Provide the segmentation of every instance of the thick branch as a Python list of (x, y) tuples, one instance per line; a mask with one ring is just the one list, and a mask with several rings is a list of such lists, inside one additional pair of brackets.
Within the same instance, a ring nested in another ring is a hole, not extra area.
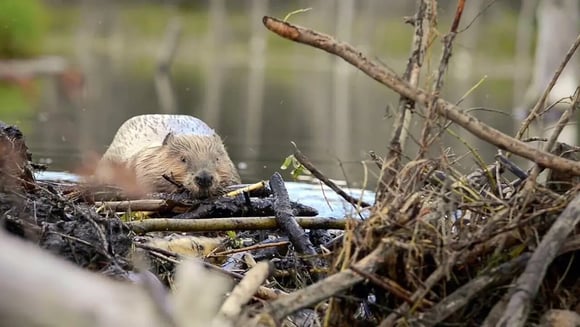
[[(405, 96), (421, 104), (426, 105), (433, 101), (434, 97), (421, 89), (412, 87), (393, 72), (366, 57), (359, 51), (346, 43), (337, 41), (330, 36), (308, 29), (290, 24), (274, 18), (265, 16), (262, 21), (268, 29), (281, 36), (297, 42), (313, 46), (339, 56), (359, 69), (372, 78), (390, 88), (401, 95)], [(536, 149), (481, 122), (474, 117), (465, 113), (458, 107), (442, 99), (438, 99), (435, 103), (435, 108), (439, 115), (443, 116), (461, 126), (479, 138), (497, 146), (501, 149), (506, 150), (535, 162), (545, 167), (560, 171), (569, 172), (576, 175), (580, 175), (580, 163), (558, 157), (554, 155)]]

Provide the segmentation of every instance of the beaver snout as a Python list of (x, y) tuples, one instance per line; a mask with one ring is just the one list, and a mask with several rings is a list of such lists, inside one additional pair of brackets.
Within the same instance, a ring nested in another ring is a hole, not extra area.
[(201, 188), (209, 188), (213, 183), (214, 177), (206, 171), (201, 171), (203, 172), (198, 173), (194, 178), (195, 183)]

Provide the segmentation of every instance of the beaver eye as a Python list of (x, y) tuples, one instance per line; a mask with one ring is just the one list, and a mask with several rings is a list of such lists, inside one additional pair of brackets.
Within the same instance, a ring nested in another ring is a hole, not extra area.
[(180, 159), (182, 163), (186, 163), (186, 159), (183, 155), (181, 158), (180, 156)]

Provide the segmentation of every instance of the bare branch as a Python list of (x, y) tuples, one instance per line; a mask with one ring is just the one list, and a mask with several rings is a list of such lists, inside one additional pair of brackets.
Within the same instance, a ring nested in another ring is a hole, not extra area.
[[(271, 17), (265, 16), (263, 20), (264, 25), (273, 32), (288, 39), (315, 47), (340, 57), (359, 69), (372, 78), (390, 88), (396, 92), (424, 105), (428, 105), (434, 97), (421, 89), (412, 87), (393, 72), (365, 56), (358, 50), (346, 43), (338, 41), (328, 35), (322, 34), (313, 30), (294, 25)], [(438, 98), (435, 103), (435, 108), (439, 114), (461, 126), (479, 138), (497, 146), (501, 149), (506, 150), (535, 162), (547, 168), (570, 173), (580, 176), (580, 163), (558, 157), (544, 151), (538, 150), (519, 140), (509, 136), (481, 122), (474, 117), (463, 112), (460, 108), (449, 102)]]
[(541, 110), (543, 110), (545, 102), (549, 94), (556, 83), (560, 75), (576, 51), (580, 45), (580, 33), (578, 36), (566, 54), (566, 55), (562, 61), (544, 92), (530, 113), (522, 123), (516, 135), (516, 139), (521, 139), (523, 135), (533, 120), (537, 118)]

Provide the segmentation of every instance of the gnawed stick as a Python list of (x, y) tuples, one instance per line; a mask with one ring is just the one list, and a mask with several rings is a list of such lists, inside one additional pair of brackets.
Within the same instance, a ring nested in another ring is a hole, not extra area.
[[(144, 250), (152, 254), (176, 265), (180, 264), (182, 261), (180, 255), (174, 252), (145, 244), (135, 243), (135, 246)], [(244, 275), (219, 267), (207, 262), (199, 260), (198, 263), (218, 274), (222, 274), (229, 278), (237, 280), (243, 280)], [(259, 286), (255, 293), (256, 297), (266, 300), (274, 300), (282, 295), (286, 295), (287, 293), (281, 290), (267, 288), (263, 286)]]
[(498, 324), (501, 326), (524, 326), (533, 301), (549, 266), (557, 255), (569, 234), (574, 230), (576, 225), (580, 222), (580, 194), (578, 194), (568, 205), (553, 224), (545, 235), (530, 259), (526, 267), (525, 271), (521, 274), (516, 283), (512, 288), (513, 292), (509, 302), (503, 315)]
[(95, 204), (98, 208), (102, 206), (109, 210), (118, 212), (137, 211), (170, 211), (179, 205), (175, 203), (171, 204), (169, 201), (160, 199), (145, 199), (141, 200), (113, 201), (103, 201), (95, 202)]
[(294, 148), (294, 157), (309, 171), (317, 178), (322, 182), (329, 187), (345, 200), (355, 206), (359, 205), (362, 207), (370, 207), (371, 205), (359, 199), (354, 198), (345, 192), (337, 185), (329, 179), (317, 169), (307, 157), (300, 151), (295, 143), (291, 142)]
[[(297, 26), (265, 15), (263, 22), (268, 29), (277, 34), (293, 41), (313, 46), (340, 57), (359, 69), (372, 78), (390, 88), (396, 92), (426, 106), (433, 101), (434, 96), (419, 88), (412, 87), (393, 72), (365, 56), (358, 50), (346, 43), (338, 41), (328, 35), (322, 34), (313, 30)], [(534, 148), (525, 143), (495, 129), (464, 112), (454, 104), (440, 98), (435, 101), (435, 108), (439, 115), (443, 116), (464, 128), (477, 137), (498, 147), (535, 162), (545, 167), (580, 175), (580, 163), (558, 157), (549, 153)]]
[[(280, 227), (288, 237), (293, 246), (295, 247), (298, 253), (309, 256), (306, 260), (312, 267), (321, 267), (322, 265), (321, 259), (316, 258), (317, 252), (309, 238), (294, 216), (291, 209), (289, 196), (284, 184), (282, 177), (278, 172), (274, 173), (270, 179), (270, 186), (276, 198), (274, 205), (276, 213), (276, 221)], [(321, 276), (317, 273), (312, 274), (314, 279), (318, 280)]]
[[(128, 222), (126, 223), (132, 230), (138, 234), (142, 234), (155, 231), (194, 232), (222, 231), (237, 230), (266, 230), (280, 228), (275, 217), (241, 217), (239, 218), (223, 218), (191, 220), (164, 218), (154, 218)], [(346, 224), (345, 219), (339, 219), (319, 217), (295, 217), (297, 222), (302, 228), (313, 229), (344, 229)]]
[(289, 239), (299, 253), (310, 255), (317, 255), (316, 251), (306, 234), (293, 215), (290, 205), (290, 200), (282, 178), (279, 173), (274, 173), (270, 180), (270, 185), (276, 197), (275, 206), (276, 216), (276, 220), (281, 229), (288, 235)]
[(266, 279), (271, 275), (274, 270), (274, 265), (268, 261), (262, 261), (248, 271), (245, 276), (232, 291), (229, 297), (225, 300), (220, 309), (217, 316), (218, 319), (232, 323), (239, 317), (242, 311), (242, 307), (251, 299)]
[[(221, 197), (211, 200), (185, 200), (175, 201), (171, 199), (150, 199), (119, 201), (108, 201), (96, 202), (95, 204), (109, 210), (117, 212), (138, 211), (170, 212), (177, 213), (173, 218), (178, 219), (192, 219), (248, 216), (273, 215), (274, 213), (273, 205), (274, 201), (272, 198), (250, 198), (249, 202), (243, 202), (231, 197)], [(315, 216), (319, 213), (315, 208), (295, 202), (291, 202), (291, 207), (295, 215), (300, 216)]]

